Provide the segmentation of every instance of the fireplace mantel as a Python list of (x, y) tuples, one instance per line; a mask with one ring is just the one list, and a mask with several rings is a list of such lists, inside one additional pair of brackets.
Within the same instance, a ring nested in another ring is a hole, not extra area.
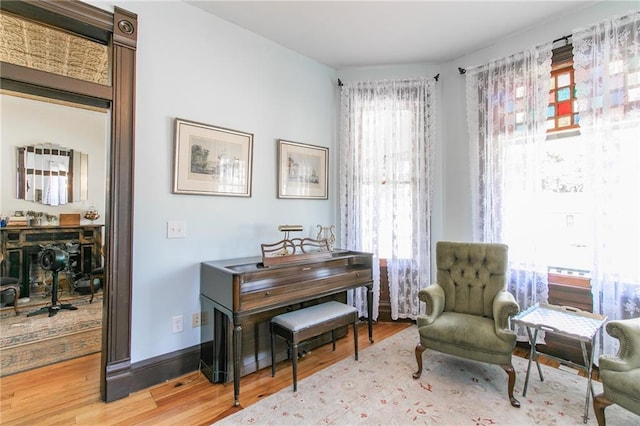
[(56, 245), (70, 243), (79, 245), (77, 272), (88, 274), (94, 269), (101, 266), (102, 231), (103, 225), (92, 225), (64, 226), (14, 227), (0, 228), (0, 249), (5, 256), (0, 275), (14, 277), (19, 279), (21, 296), (30, 297), (30, 266), (42, 246), (52, 244)]

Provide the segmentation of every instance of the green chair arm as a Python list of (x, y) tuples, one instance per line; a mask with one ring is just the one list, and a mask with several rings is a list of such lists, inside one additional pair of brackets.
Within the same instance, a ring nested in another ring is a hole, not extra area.
[(431, 324), (443, 311), (445, 298), (444, 290), (436, 283), (428, 287), (421, 289), (418, 294), (419, 300), (426, 303), (426, 308), (425, 315), (418, 315), (417, 322), (418, 327)]
[(516, 333), (510, 328), (510, 317), (516, 315), (520, 309), (513, 295), (507, 291), (499, 291), (493, 301), (493, 314), (496, 334), (503, 340), (512, 340)]
[(640, 317), (626, 320), (611, 320), (605, 325), (607, 333), (619, 341), (619, 348), (617, 356), (603, 355), (599, 358), (599, 368), (617, 371), (626, 371), (640, 367)]

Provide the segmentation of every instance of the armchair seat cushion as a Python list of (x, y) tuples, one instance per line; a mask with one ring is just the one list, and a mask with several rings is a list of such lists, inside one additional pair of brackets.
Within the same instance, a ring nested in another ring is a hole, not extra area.
[(640, 416), (640, 369), (634, 369), (627, 371), (618, 371), (601, 369), (600, 374), (603, 384), (605, 395), (611, 400)]
[(495, 320), (475, 315), (453, 312), (442, 312), (431, 325), (418, 327), (423, 346), (442, 352), (473, 360), (495, 364), (509, 364), (511, 360), (511, 353), (515, 344), (516, 334), (510, 335), (508, 340), (504, 340), (497, 335), (495, 329)]

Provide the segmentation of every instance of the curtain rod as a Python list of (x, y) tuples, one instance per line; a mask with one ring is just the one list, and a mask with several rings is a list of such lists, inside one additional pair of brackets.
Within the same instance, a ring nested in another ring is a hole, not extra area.
[[(564, 40), (567, 44), (569, 43), (569, 39), (572, 38), (572, 34), (570, 34), (561, 37), (557, 39), (553, 40), (552, 44)], [(458, 68), (459, 74), (462, 75), (466, 74), (467, 70), (465, 68), (459, 67)]]
[[(340, 78), (337, 79), (338, 85), (340, 87), (342, 87), (344, 85)], [(436, 82), (439, 80), (440, 74), (439, 72), (438, 74), (433, 77)]]
[[(554, 42), (551, 43), (555, 43), (563, 40), (568, 43), (570, 38), (572, 38), (572, 34), (568, 34), (570, 35), (566, 35), (552, 41)], [(466, 73), (466, 69), (461, 67), (458, 67), (459, 74), (462, 75)], [(438, 74), (433, 77), (437, 83), (440, 76), (439, 72)], [(343, 84), (342, 81), (338, 78), (338, 86), (342, 88)]]
[(570, 35), (566, 35), (552, 41), (554, 42), (551, 43), (555, 43), (563, 40), (567, 42), (568, 44), (569, 38), (572, 38), (572, 34), (568, 34)]

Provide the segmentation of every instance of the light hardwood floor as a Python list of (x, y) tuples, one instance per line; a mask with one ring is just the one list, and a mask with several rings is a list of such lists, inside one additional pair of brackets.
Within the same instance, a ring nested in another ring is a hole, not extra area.
[[(132, 394), (126, 398), (107, 404), (100, 401), (99, 385), (100, 375), (100, 354), (94, 354), (72, 360), (9, 376), (0, 379), (0, 424), (7, 425), (208, 425), (268, 396), (292, 385), (290, 362), (279, 362), (276, 377), (272, 379), (270, 367), (241, 378), (240, 408), (233, 407), (233, 384), (212, 384), (198, 371)], [(348, 336), (337, 341), (335, 353), (329, 343), (317, 348), (300, 360), (298, 367), (298, 380), (306, 377), (345, 358), (353, 356), (353, 340)], [(374, 340), (378, 342), (408, 327), (411, 323), (375, 323), (374, 328)], [(364, 323), (359, 329), (359, 350), (364, 349), (370, 345)]]
[[(233, 384), (212, 384), (198, 371), (132, 394), (128, 397), (108, 404), (101, 402), (99, 390), (100, 354), (94, 354), (10, 376), (0, 379), (0, 425), (179, 425), (183, 426), (208, 425), (285, 388), (291, 388), (292, 382), (290, 363), (286, 361), (279, 363), (276, 377), (272, 379), (270, 367), (241, 378), (241, 408), (233, 407)], [(348, 336), (338, 340), (335, 353), (328, 344), (315, 349), (299, 361), (298, 374), (299, 380), (312, 374), (345, 358), (353, 356), (353, 340)], [(412, 325), (406, 322), (395, 323), (380, 322), (374, 325), (374, 340), (378, 342)], [(366, 326), (360, 326), (359, 331), (359, 350), (370, 346)], [(529, 352), (525, 348), (516, 347), (514, 355), (527, 357)], [(557, 368), (558, 363), (541, 357), (541, 363)]]

